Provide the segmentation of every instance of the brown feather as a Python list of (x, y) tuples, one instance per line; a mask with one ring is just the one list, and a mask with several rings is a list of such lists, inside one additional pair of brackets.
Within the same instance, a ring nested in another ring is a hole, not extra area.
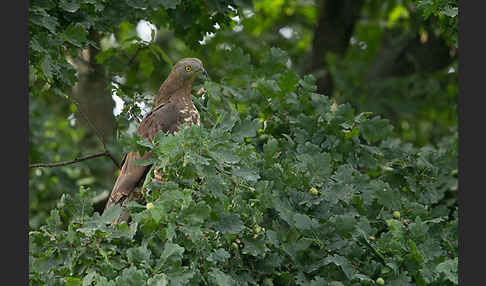
[[(194, 63), (196, 59), (188, 58), (178, 62), (169, 76), (160, 88), (156, 100), (156, 107), (145, 116), (138, 127), (137, 132), (141, 137), (152, 141), (157, 132), (161, 131), (165, 133), (175, 133), (181, 124), (186, 122), (199, 125), (199, 114), (192, 101), (191, 93), (190, 93), (194, 77), (181, 77), (177, 69), (183, 67), (189, 63)], [(136, 163), (137, 160), (147, 160), (153, 155), (149, 151), (142, 156), (137, 152), (130, 152), (125, 157), (118, 177), (105, 207), (105, 211), (114, 204), (122, 204), (131, 194), (136, 187), (142, 182), (152, 165), (143, 166)], [(201, 63), (201, 69), (203, 70)]]

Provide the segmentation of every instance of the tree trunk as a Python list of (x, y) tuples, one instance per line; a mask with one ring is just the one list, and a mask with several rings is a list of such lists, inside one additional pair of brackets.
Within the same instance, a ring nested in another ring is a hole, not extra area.
[[(78, 81), (72, 90), (71, 96), (77, 107), (76, 120), (87, 129), (86, 139), (81, 144), (90, 148), (101, 150), (104, 146), (101, 144), (105, 144), (109, 152), (114, 152), (108, 148), (114, 143), (117, 126), (113, 111), (115, 104), (110, 91), (107, 87), (110, 79), (106, 75), (104, 67), (96, 62), (95, 58), (99, 51), (91, 46), (80, 52), (80, 56), (73, 60), (78, 72)], [(102, 172), (107, 174), (101, 185), (111, 186), (113, 183), (113, 176), (118, 168), (109, 162), (105, 168), (101, 168)], [(104, 207), (106, 200), (102, 200), (94, 205), (96, 211), (101, 213)], [(97, 34), (91, 33), (91, 39), (99, 45), (99, 38)]]
[[(111, 91), (106, 88), (110, 80), (106, 78), (105, 71), (102, 65), (97, 64), (95, 58), (99, 51), (91, 46), (89, 48), (82, 51), (79, 59), (74, 60), (78, 71), (78, 81), (72, 91), (72, 96), (78, 108), (77, 119), (87, 128), (88, 132), (94, 136), (100, 137), (106, 144), (111, 143), (116, 133), (116, 123), (113, 111), (115, 104), (111, 95)], [(99, 36), (92, 32), (92, 40), (99, 43)]]
[(332, 0), (322, 0), (320, 3), (318, 23), (314, 32), (311, 55), (312, 61), (308, 72), (316, 74), (318, 92), (331, 96), (332, 95), (333, 87), (331, 75), (327, 72), (322, 74), (326, 67), (326, 62), (325, 57), (328, 52), (332, 52), (342, 57), (345, 53), (349, 45), (350, 39), (354, 30), (355, 25), (359, 17), (364, 0), (342, 0), (338, 1)]

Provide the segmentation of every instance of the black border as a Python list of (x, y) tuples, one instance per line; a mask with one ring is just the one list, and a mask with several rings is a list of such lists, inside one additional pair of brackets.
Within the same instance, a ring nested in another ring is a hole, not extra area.
[(9, 275), (3, 275), (5, 285), (28, 285), (28, 138), (28, 13), (29, 1), (14, 1), (4, 6), (0, 24), (2, 30), (1, 54), (2, 58), (1, 70), (2, 74), (2, 92), (1, 96), (2, 104), (0, 104), (1, 123), (2, 160), (3, 182), (8, 182), (2, 186), (3, 201), (1, 209), (2, 215), (2, 257), (5, 263), (4, 270)]
[[(485, 72), (486, 66), (485, 56), (486, 48), (484, 41), (484, 1), (473, 1), (460, 0), (459, 5), (459, 100), (458, 104), (459, 122), (459, 285), (481, 285), (481, 280), (484, 284), (483, 271), (484, 237), (482, 233), (485, 217), (482, 212), (486, 201), (475, 197), (482, 194), (484, 186), (479, 180), (485, 175), (484, 149), (486, 145), (482, 135), (486, 130), (483, 126), (486, 105), (482, 104), (486, 80)], [(28, 19), (27, 15), (28, 1), (13, 1), (4, 6), (1, 26), (3, 27), (2, 56), (2, 98), (4, 105), (1, 109), (2, 131), (2, 152), (8, 156), (3, 157), (3, 181), (8, 182), (8, 186), (3, 186), (4, 201), (2, 205), (3, 219), (3, 257), (10, 275), (5, 275), (3, 279), (8, 278), (8, 285), (28, 285)], [(16, 279), (12, 284), (11, 278)], [(479, 284), (473, 283), (479, 280)], [(470, 233), (466, 233), (468, 228)]]
[(478, 197), (483, 195), (485, 184), (479, 181), (485, 177), (485, 156), (484, 151), (486, 142), (483, 138), (486, 130), (483, 126), (486, 106), (482, 103), (484, 99), (486, 78), (485, 74), (486, 64), (485, 57), (486, 47), (484, 39), (485, 32), (484, 22), (485, 2), (461, 0), (459, 4), (459, 98), (458, 106), (459, 118), (459, 230), (459, 285), (484, 285), (484, 271), (485, 237), (483, 233), (484, 227), (484, 220), (485, 200)]

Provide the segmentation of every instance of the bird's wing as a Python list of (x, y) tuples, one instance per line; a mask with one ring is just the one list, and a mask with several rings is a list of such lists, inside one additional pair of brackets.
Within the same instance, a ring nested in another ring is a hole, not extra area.
[(167, 104), (161, 105), (150, 111), (142, 121), (137, 131), (137, 132), (142, 138), (146, 138), (153, 141), (153, 138), (158, 131), (162, 131), (166, 133), (174, 133), (178, 128), (179, 124), (181, 120), (181, 116), (180, 111), (177, 105), (173, 103), (169, 103)]
[[(127, 197), (145, 176), (151, 165), (144, 166), (136, 164), (136, 160), (145, 160), (150, 158), (152, 154), (149, 151), (142, 156), (140, 156), (139, 152), (129, 152), (126, 156), (118, 177), (105, 207), (105, 210)], [(170, 103), (168, 104), (159, 106), (147, 114), (140, 124), (140, 125), (136, 132), (143, 138), (152, 140), (156, 133), (160, 131), (172, 133), (176, 131), (180, 122), (181, 118), (178, 108), (175, 104)]]
[(121, 199), (128, 196), (133, 189), (137, 186), (148, 170), (149, 166), (144, 166), (136, 164), (136, 160), (145, 160), (151, 157), (151, 152), (145, 153), (143, 157), (137, 152), (131, 152), (127, 154), (127, 155), (124, 163), (120, 171), (120, 175), (118, 177), (105, 207), (105, 210), (121, 201)]

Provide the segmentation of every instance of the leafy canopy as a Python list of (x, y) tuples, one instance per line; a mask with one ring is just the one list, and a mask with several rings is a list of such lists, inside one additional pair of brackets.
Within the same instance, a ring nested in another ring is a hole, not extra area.
[[(415, 148), (389, 136), (392, 128), (387, 120), (367, 114), (356, 114), (348, 104), (336, 105), (327, 97), (316, 93), (313, 76), (301, 78), (285, 66), (285, 52), (273, 48), (267, 55), (265, 69), (254, 68), (247, 78), (230, 84), (207, 81), (204, 86), (209, 92), (202, 98), (194, 98), (203, 119), (203, 126), (186, 128), (176, 135), (158, 135), (152, 144), (134, 144), (133, 148), (153, 151), (156, 168), (162, 169), (167, 182), (151, 182), (152, 169), (145, 183), (145, 199), (154, 205), (149, 209), (133, 202), (129, 207), (133, 220), (113, 227), (107, 225), (122, 208), (116, 207), (100, 216), (82, 196), (63, 196), (63, 206), (53, 210), (46, 225), (30, 233), (30, 281), (32, 285), (60, 284), (85, 285), (219, 285), (290, 285), (372, 285), (378, 276), (391, 285), (457, 285), (457, 210), (451, 211), (441, 203), (447, 193), (456, 187), (457, 181), (453, 174), (457, 167), (456, 138), (447, 139), (437, 148)], [(393, 219), (393, 211), (401, 211), (401, 219)], [(238, 109), (242, 101), (245, 105), (244, 111)], [(228, 52), (229, 57), (242, 52)], [(314, 187), (318, 194), (310, 192)]]
[[(398, 133), (388, 116), (356, 111), (349, 103), (337, 104), (329, 97), (316, 93), (315, 77), (302, 75), (299, 55), (307, 51), (312, 38), (310, 26), (317, 18), (316, 9), (304, 1), (256, 1), (252, 10), (242, 1), (87, 0), (73, 1), (33, 0), (29, 10), (29, 77), (31, 129), (30, 157), (40, 161), (80, 154), (72, 149), (85, 137), (85, 131), (72, 129), (68, 116), (77, 108), (67, 101), (60, 101), (52, 95), (66, 96), (76, 80), (75, 68), (68, 62), (77, 56), (80, 49), (91, 46), (99, 50), (96, 61), (104, 66), (108, 79), (125, 78), (125, 83), (109, 85), (126, 103), (118, 119), (124, 150), (152, 150), (154, 167), (162, 170), (167, 183), (151, 183), (152, 168), (145, 182), (145, 199), (153, 208), (133, 203), (129, 205), (132, 221), (112, 227), (108, 225), (122, 210), (117, 206), (101, 215), (93, 210), (100, 199), (94, 184), (105, 170), (96, 161), (63, 169), (31, 171), (31, 214), (35, 214), (29, 234), (29, 280), (31, 285), (372, 285), (381, 276), (387, 285), (457, 285), (457, 207), (454, 203), (457, 190), (457, 133), (440, 139), (437, 146), (416, 147), (395, 137), (407, 137), (407, 132)], [(176, 135), (158, 135), (152, 143), (130, 136), (132, 116), (142, 114), (137, 102), (149, 101), (145, 90), (156, 90), (170, 69), (171, 60), (188, 54), (202, 57), (214, 81), (205, 82), (206, 95), (193, 99), (201, 113), (202, 126), (184, 129)], [(368, 94), (359, 89), (363, 82), (361, 75), (373, 52), (359, 54), (360, 46), (356, 44), (341, 62), (329, 56), (329, 65), (343, 98), (354, 98), (358, 103)], [(457, 85), (453, 77), (440, 73), (424, 80), (418, 75), (381, 82), (380, 95), (392, 96), (396, 90), (420, 96), (424, 89), (435, 94), (430, 102), (447, 94), (446, 105), (454, 101)], [(408, 4), (416, 2), (423, 19), (439, 17), (439, 25), (453, 46), (457, 23), (456, 1), (399, 1)], [(382, 35), (379, 25), (383, 19), (374, 16), (357, 25), (356, 39), (368, 43), (369, 51), (376, 51)], [(400, 26), (407, 13), (408, 5), (382, 5), (387, 24)], [(137, 37), (135, 25), (141, 19), (149, 19), (161, 32), (148, 43)], [(291, 22), (298, 39), (281, 39), (278, 32), (285, 21), (296, 17), (303, 20)], [(453, 108), (437, 115), (424, 108), (417, 118), (438, 117), (448, 126)], [(207, 43), (207, 50), (198, 44), (207, 32), (216, 32), (215, 23), (224, 28)], [(237, 14), (242, 18), (238, 25), (229, 19)], [(399, 100), (392, 100), (394, 110), (402, 107)], [(174, 31), (175, 37), (164, 35), (168, 31)], [(395, 210), (401, 213), (400, 219), (393, 216)], [(371, 0), (367, 12), (375, 9)], [(366, 101), (378, 107), (377, 101)], [(286, 51), (271, 46), (285, 47)]]

